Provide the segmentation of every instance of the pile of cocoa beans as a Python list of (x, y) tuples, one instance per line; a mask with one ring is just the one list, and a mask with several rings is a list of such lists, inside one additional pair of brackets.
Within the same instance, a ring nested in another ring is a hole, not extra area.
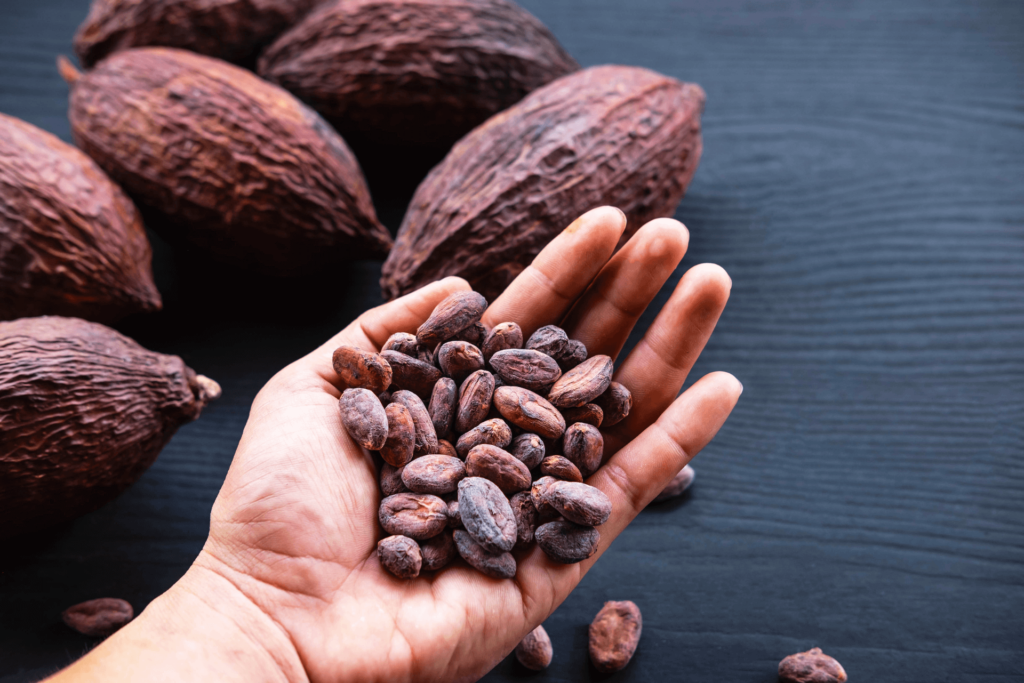
[(516, 322), (505, 322), (488, 329), (479, 321), (488, 303), (477, 291), (456, 292), (440, 303), (415, 334), (395, 333), (377, 354), (346, 345), (335, 350), (332, 362), (344, 388), (340, 401), (341, 419), (353, 441), (381, 456), (379, 521), (387, 536), (377, 544), (381, 565), (397, 577), (409, 579), (444, 567), (458, 554), (470, 565), (493, 578), (513, 578), (517, 564), (510, 551), (537, 543), (550, 559), (567, 565), (590, 558), (598, 548), (600, 526), (611, 516), (612, 504), (603, 492), (582, 482), (601, 466), (604, 444), (599, 427), (616, 424), (628, 415), (633, 401), (628, 388), (612, 381), (613, 359), (602, 354), (588, 358), (585, 346), (554, 325), (540, 328), (527, 339)]

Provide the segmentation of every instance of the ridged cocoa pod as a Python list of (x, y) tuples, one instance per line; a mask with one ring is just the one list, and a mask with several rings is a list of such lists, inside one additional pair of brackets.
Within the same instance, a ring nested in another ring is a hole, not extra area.
[(83, 65), (89, 67), (111, 53), (135, 47), (154, 46), (176, 47), (233, 62), (252, 64), (260, 50), (295, 23), (315, 5), (314, 0), (132, 0), (93, 0), (89, 14), (74, 36), (74, 49)]
[(642, 630), (642, 619), (640, 611), (636, 604), (631, 601), (610, 601), (605, 603), (589, 627), (589, 648), (591, 660), (597, 670), (603, 673), (608, 673), (620, 670), (629, 663), (638, 645)]
[(339, 376), (343, 388), (365, 388), (376, 394), (382, 393), (390, 386), (392, 379), (392, 369), (385, 359), (381, 355), (364, 351), (356, 347), (346, 345), (342, 345), (333, 352), (332, 359), (333, 368)]
[(154, 353), (105, 326), (73, 318), (39, 317), (0, 323), (0, 520), (0, 537), (12, 536), (74, 518), (97, 508), (123, 491), (147, 469), (180, 425), (196, 419), (207, 402), (220, 396), (220, 387), (213, 381), (194, 373), (179, 357)]
[(401, 535), (392, 535), (379, 541), (377, 545), (378, 557), (383, 567), (390, 573), (398, 578), (405, 579), (412, 579), (419, 575), (423, 562), (420, 546), (414, 539)]
[(138, 202), (161, 212), (170, 224), (153, 226), (232, 262), (275, 275), (299, 275), (347, 260), (384, 256), (392, 240), (377, 219), (362, 172), (343, 140), (316, 114), (285, 91), (225, 62), (174, 49), (145, 48), (116, 53), (83, 75), (65, 63), (62, 69), (71, 84), (69, 117), (75, 142)]
[(117, 598), (98, 598), (71, 606), (62, 613), (62, 618), (66, 625), (84, 635), (95, 637), (105, 637), (111, 635), (132, 620), (134, 613), (132, 606), (127, 601)]
[(269, 47), (258, 62), (260, 75), (285, 87), (317, 109), (343, 131), (354, 131), (380, 139), (448, 146), (490, 116), (510, 106), (535, 89), (579, 67), (537, 19), (514, 3), (498, 0), (340, 0), (315, 11)]
[(565, 76), (535, 91), (520, 102), (488, 120), (461, 139), (417, 189), (382, 272), (382, 291), (389, 300), (449, 275), (460, 275), (490, 300), (503, 290), (550, 240), (590, 208), (604, 204), (620, 207), (629, 218), (623, 241), (650, 218), (672, 215), (695, 171), (701, 154), (700, 116), (706, 96), (701, 88), (639, 67), (598, 66)]
[(820, 648), (813, 648), (808, 651), (787, 656), (780, 663), (778, 669), (778, 678), (780, 683), (844, 683), (847, 679), (847, 674), (837, 660), (823, 653)]
[(88, 156), (52, 135), (18, 119), (0, 114), (0, 320), (42, 315), (72, 315), (108, 323), (135, 312), (160, 310), (162, 301), (153, 281), (150, 247), (137, 208)]

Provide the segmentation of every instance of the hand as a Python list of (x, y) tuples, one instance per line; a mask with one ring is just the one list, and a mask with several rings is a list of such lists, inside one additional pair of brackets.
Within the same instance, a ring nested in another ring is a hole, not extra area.
[[(598, 553), (580, 565), (555, 565), (536, 547), (517, 553), (518, 573), (514, 580), (495, 581), (459, 562), (435, 574), (404, 582), (383, 571), (377, 558), (379, 488), (373, 462), (346, 434), (338, 414), (339, 383), (330, 358), (341, 343), (376, 351), (394, 331), (414, 332), (446, 295), (469, 286), (459, 278), (447, 278), (364, 314), (326, 344), (278, 373), (259, 393), (226, 480), (213, 509), (209, 539), (190, 572), (135, 621), (97, 649), (93, 666), (73, 667), (70, 673), (99, 672), (104, 662), (125, 661), (124, 649), (143, 648), (147, 655), (130, 657), (135, 675), (147, 666), (155, 678), (170, 671), (153, 653), (173, 642), (192, 650), (190, 676), (217, 679), (315, 681), (475, 680), (492, 668), (561, 603), (629, 522), (718, 431), (743, 390), (736, 378), (713, 372), (676, 397), (725, 306), (732, 282), (719, 266), (701, 265), (688, 270), (642, 340), (617, 369), (615, 378), (634, 393), (633, 411), (625, 421), (605, 431), (605, 465), (587, 480), (611, 497), (614, 513), (602, 528)], [(650, 221), (613, 257), (626, 221), (620, 210), (604, 207), (586, 213), (549, 244), (484, 314), (486, 325), (515, 320), (528, 337), (537, 327), (561, 321), (569, 336), (584, 341), (590, 354), (618, 355), (633, 325), (684, 256), (688, 240), (687, 229), (671, 218)], [(226, 647), (232, 659), (205, 662)]]

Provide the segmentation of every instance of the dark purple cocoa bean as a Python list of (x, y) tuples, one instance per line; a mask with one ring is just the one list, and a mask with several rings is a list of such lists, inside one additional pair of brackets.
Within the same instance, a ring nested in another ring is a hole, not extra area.
[(595, 487), (582, 483), (560, 480), (547, 484), (541, 495), (541, 500), (552, 507), (567, 520), (583, 526), (597, 527), (606, 522), (612, 512), (612, 504), (607, 495)]
[(780, 683), (844, 683), (847, 679), (847, 674), (838, 661), (822, 652), (821, 648), (812, 648), (811, 650), (787, 656), (780, 663), (778, 669), (778, 679)]
[(554, 325), (547, 325), (536, 330), (525, 343), (525, 348), (538, 351), (547, 355), (553, 358), (557, 361), (558, 357), (564, 353), (569, 343), (569, 338), (563, 329)]
[(458, 487), (459, 517), (466, 531), (489, 552), (497, 553), (511, 550), (517, 538), (517, 532), (515, 518), (509, 502), (502, 491), (491, 481), (477, 477), (467, 477), (460, 482)]
[(488, 363), (492, 356), (500, 350), (523, 348), (523, 334), (519, 324), (512, 322), (503, 322), (495, 326), (489, 333), (483, 342), (482, 349), (485, 359)]
[(569, 424), (580, 422), (590, 424), (596, 427), (600, 428), (603, 420), (603, 411), (600, 406), (594, 403), (588, 403), (582, 406), (560, 409), (568, 425)]
[(586, 346), (578, 340), (570, 339), (564, 351), (556, 360), (563, 372), (567, 372), (580, 364), (588, 358), (588, 352)]
[(538, 466), (544, 460), (546, 449), (543, 441), (538, 435), (530, 433), (524, 433), (514, 438), (508, 450), (514, 456), (525, 464), (531, 470)]
[(611, 382), (614, 366), (612, 359), (605, 355), (597, 355), (588, 359), (571, 370), (555, 382), (547, 395), (548, 400), (557, 407), (562, 408), (578, 407), (594, 400), (607, 390)]
[(391, 574), (402, 579), (412, 579), (419, 575), (423, 562), (420, 546), (414, 539), (401, 535), (392, 535), (379, 541), (377, 547), (378, 557), (383, 567)]
[(563, 564), (574, 564), (589, 558), (597, 551), (600, 535), (599, 531), (591, 527), (577, 525), (563, 520), (556, 520), (539, 525), (535, 532), (535, 539), (538, 545), (551, 560)]
[(525, 547), (533, 541), (535, 531), (538, 521), (537, 511), (533, 503), (531, 491), (522, 491), (513, 495), (509, 501), (516, 521), (517, 533), (517, 539), (514, 547)]
[(592, 425), (584, 423), (574, 423), (567, 428), (563, 437), (562, 454), (577, 466), (584, 478), (589, 477), (600, 465), (602, 460), (604, 447), (603, 437), (600, 431)]
[(378, 398), (383, 406), (386, 408), (392, 402), (391, 393), (390, 391), (385, 391), (378, 394)]
[(579, 470), (571, 461), (564, 457), (559, 455), (545, 457), (540, 466), (540, 471), (542, 475), (550, 476), (562, 480), (574, 482), (582, 482), (583, 478)]
[(671, 499), (679, 496), (687, 490), (693, 482), (696, 473), (690, 465), (686, 465), (678, 472), (664, 489), (651, 501), (655, 503)]
[(366, 389), (358, 388), (356, 389), (347, 389), (343, 392), (339, 402), (342, 421), (348, 433), (356, 443), (370, 450), (379, 450), (384, 444), (388, 436), (389, 427), (385, 410), (375, 393)]
[(435, 366), (412, 357), (395, 351), (383, 351), (382, 355), (392, 368), (392, 388), (408, 390), (420, 397), (424, 401), (429, 401), (435, 384), (442, 376), (441, 371)]
[(343, 345), (335, 350), (332, 358), (334, 370), (339, 375), (341, 388), (365, 388), (376, 394), (380, 394), (390, 386), (392, 378), (392, 370), (388, 362), (380, 354), (367, 352), (353, 346)]
[(620, 383), (612, 381), (605, 392), (593, 401), (602, 408), (604, 416), (602, 424), (605, 428), (615, 425), (629, 415), (632, 405), (632, 397), (630, 391)]
[(495, 377), (490, 373), (484, 370), (479, 370), (469, 375), (463, 382), (460, 388), (460, 393), (455, 425), (456, 431), (460, 433), (467, 432), (485, 419), (490, 411), (495, 384)]
[(533, 630), (515, 647), (515, 654), (518, 661), (526, 668), (535, 671), (543, 670), (549, 666), (553, 657), (553, 649), (550, 639), (543, 626), (538, 626)]
[(437, 305), (427, 320), (418, 328), (416, 336), (419, 341), (426, 346), (432, 348), (445, 340), (450, 339), (470, 325), (479, 321), (487, 305), (486, 299), (479, 293), (471, 291), (460, 291), (450, 295)]
[(511, 443), (512, 437), (511, 431), (507, 424), (501, 419), (490, 419), (482, 422), (459, 437), (455, 447), (459, 457), (465, 458), (473, 448), (482, 444), (486, 444), (503, 448)]
[(63, 621), (66, 625), (82, 634), (93, 637), (106, 637), (115, 632), (132, 620), (134, 614), (132, 606), (126, 601), (118, 598), (98, 598), (74, 605), (66, 609), (62, 614)]
[(468, 533), (462, 530), (453, 531), (453, 536), (458, 552), (463, 559), (474, 568), (488, 576), (498, 579), (512, 579), (516, 573), (516, 561), (508, 551), (493, 553), (489, 552)]
[(435, 536), (447, 526), (447, 507), (444, 501), (435, 495), (412, 493), (400, 493), (385, 498), (381, 503), (379, 511), (379, 520), (383, 528), (390, 534), (404, 535), (416, 540), (422, 540)]
[(453, 444), (447, 440), (439, 439), (438, 442), (438, 454), (447, 455), (453, 457), (458, 457), (458, 454)]
[(464, 341), (450, 341), (440, 345), (437, 355), (438, 364), (443, 372), (457, 382), (462, 382), (469, 374), (484, 368), (484, 360), (480, 349), (474, 345)]
[(446, 531), (428, 540), (421, 542), (420, 546), (423, 562), (422, 571), (436, 571), (448, 565), (458, 555), (451, 532)]
[(403, 468), (402, 480), (406, 487), (411, 491), (419, 493), (428, 493), (438, 495), (452, 492), (457, 489), (458, 482), (466, 476), (467, 469), (462, 460), (444, 455), (432, 454), (417, 458)]
[(430, 454), (436, 454), (438, 450), (438, 439), (428, 410), (418, 395), (409, 391), (401, 390), (393, 393), (392, 398), (393, 402), (403, 405), (408, 409), (413, 421), (415, 429), (414, 457)]
[(565, 421), (560, 412), (551, 404), (537, 393), (521, 387), (503, 386), (494, 391), (493, 401), (500, 414), (509, 422), (529, 432), (534, 432), (544, 438), (554, 439), (560, 437), (565, 430)]
[(506, 495), (530, 489), (532, 481), (529, 469), (519, 460), (501, 448), (487, 444), (480, 444), (471, 449), (466, 458), (466, 471), (469, 476), (485, 478), (495, 483)]
[(507, 349), (495, 353), (490, 359), (490, 365), (506, 384), (523, 387), (535, 391), (542, 391), (557, 381), (561, 375), (561, 371), (554, 359), (540, 352), (527, 349)]
[(402, 473), (405, 466), (396, 468), (385, 462), (381, 469), (380, 476), (380, 486), (383, 497), (391, 496), (400, 493), (409, 492), (402, 480)]
[(385, 409), (388, 427), (387, 439), (380, 449), (380, 455), (386, 462), (394, 467), (402, 467), (412, 460), (415, 442), (415, 425), (411, 414), (405, 406), (399, 403), (391, 403)]
[(458, 402), (458, 390), (456, 382), (452, 378), (442, 377), (435, 385), (432, 391), (428, 409), (437, 436), (441, 438), (448, 438), (451, 433)]
[(423, 362), (430, 363), (432, 358), (432, 351), (420, 344), (415, 335), (403, 332), (399, 332), (392, 335), (384, 344), (381, 351), (395, 351), (414, 358)]
[(591, 660), (597, 670), (603, 673), (619, 671), (627, 665), (635, 652), (641, 636), (642, 620), (639, 608), (632, 601), (610, 601), (605, 603), (589, 627), (589, 648)]
[(488, 329), (483, 323), (478, 321), (463, 329), (452, 338), (446, 341), (462, 341), (467, 342), (479, 348), (480, 348), (488, 333)]
[(457, 498), (454, 500), (448, 501), (447, 505), (448, 525), (449, 527), (454, 529), (463, 527), (459, 510), (459, 504)]
[(549, 510), (554, 511), (545, 503), (543, 499), (547, 486), (558, 480), (550, 476), (544, 475), (534, 481), (531, 487), (530, 493), (535, 506), (539, 513), (544, 513)]

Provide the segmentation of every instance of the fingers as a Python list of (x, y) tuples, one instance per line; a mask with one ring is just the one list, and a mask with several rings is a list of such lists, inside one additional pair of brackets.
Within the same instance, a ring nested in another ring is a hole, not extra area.
[(508, 321), (518, 322), (526, 338), (540, 326), (559, 321), (588, 286), (613, 253), (626, 225), (625, 214), (613, 207), (599, 207), (584, 214), (571, 224), (540, 252), (534, 260), (491, 305), (483, 316), (483, 322), (489, 326)]
[(586, 345), (589, 355), (603, 354), (616, 357), (638, 319), (682, 260), (688, 245), (689, 232), (681, 223), (669, 218), (660, 218), (645, 224), (606, 264), (585, 294), (577, 303), (563, 325), (570, 338), (578, 339)]

